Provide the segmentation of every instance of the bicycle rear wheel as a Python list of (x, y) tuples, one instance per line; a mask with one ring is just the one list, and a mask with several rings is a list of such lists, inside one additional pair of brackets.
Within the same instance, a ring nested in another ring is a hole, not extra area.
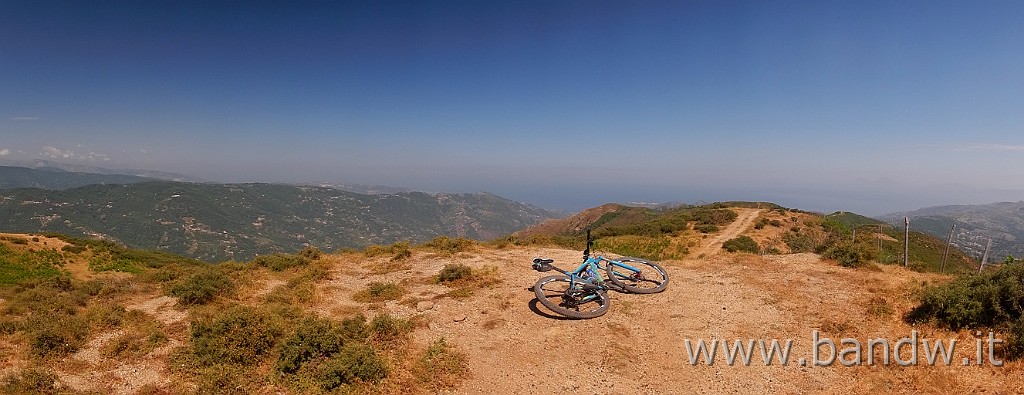
[(624, 257), (617, 259), (617, 261), (640, 270), (633, 270), (629, 268), (612, 263), (608, 263), (606, 271), (610, 281), (630, 293), (649, 294), (661, 292), (666, 289), (668, 282), (668, 276), (664, 269), (656, 263), (637, 258)]
[(605, 290), (583, 290), (583, 284), (578, 281), (572, 284), (569, 277), (562, 275), (544, 277), (535, 282), (534, 289), (537, 299), (546, 307), (557, 314), (576, 319), (585, 319), (599, 317), (607, 312), (609, 305), (609, 299)]

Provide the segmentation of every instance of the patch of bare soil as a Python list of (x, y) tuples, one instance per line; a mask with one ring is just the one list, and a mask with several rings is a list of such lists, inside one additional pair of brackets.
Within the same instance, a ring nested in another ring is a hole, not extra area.
[(164, 295), (149, 295), (144, 297), (135, 299), (125, 304), (128, 309), (139, 310), (151, 316), (165, 325), (169, 326), (184, 321), (187, 317), (188, 313), (177, 306), (177, 300), (172, 297)]
[[(183, 340), (172, 337), (163, 345), (142, 355), (108, 356), (103, 353), (104, 348), (125, 334), (122, 330), (102, 332), (90, 339), (83, 348), (71, 356), (70, 360), (60, 363), (56, 370), (61, 381), (74, 390), (124, 395), (137, 393), (144, 388), (168, 388), (171, 384), (171, 376), (166, 361), (172, 350), (183, 345)], [(126, 309), (141, 311), (160, 322), (166, 328), (182, 326), (187, 316), (187, 312), (178, 308), (176, 299), (163, 295), (143, 295), (125, 302)]]

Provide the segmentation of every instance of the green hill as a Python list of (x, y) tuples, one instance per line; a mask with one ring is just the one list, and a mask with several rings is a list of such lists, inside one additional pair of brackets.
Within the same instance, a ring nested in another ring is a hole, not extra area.
[[(881, 263), (902, 263), (903, 243), (906, 234), (903, 226), (895, 226), (879, 220), (847, 212), (837, 212), (823, 217), (827, 226), (831, 226), (831, 231), (843, 238), (853, 238), (855, 229), (857, 232), (855, 244), (865, 251), (876, 250), (875, 259)], [(944, 271), (948, 273), (962, 273), (976, 271), (979, 263), (958, 248), (952, 246), (946, 259), (946, 266), (943, 270), (942, 262), (946, 247), (945, 240), (919, 230), (915, 222), (909, 234), (908, 260), (911, 265), (923, 271)], [(882, 233), (880, 238), (878, 232), (879, 226)]]
[(1024, 221), (1024, 202), (1004, 202), (981, 205), (960, 205), (931, 207), (909, 212), (886, 215), (881, 219), (896, 224), (902, 224), (904, 216), (911, 218), (911, 227), (944, 239), (948, 236), (951, 226), (956, 225), (952, 243), (977, 259), (981, 258), (991, 239), (990, 261), (1002, 261), (1008, 254), (1018, 258), (1024, 256)]
[[(826, 215), (785, 208), (775, 204), (760, 202), (722, 202), (699, 206), (683, 206), (667, 209), (658, 209), (610, 204), (585, 210), (573, 216), (549, 221), (519, 232), (515, 236), (526, 239), (548, 238), (551, 242), (576, 248), (582, 247), (583, 233), (587, 227), (591, 227), (597, 248), (624, 255), (633, 255), (653, 259), (679, 259), (691, 254), (690, 249), (708, 234), (717, 234), (721, 227), (732, 222), (738, 216), (731, 208), (761, 209), (762, 213), (752, 227), (744, 232), (742, 242), (750, 246), (747, 250), (763, 253), (814, 252), (849, 266), (872, 262), (887, 264), (902, 263), (904, 233), (902, 227), (894, 227), (882, 221), (849, 212), (839, 212)], [(910, 233), (909, 264), (917, 270), (937, 272), (943, 270), (942, 262), (946, 241), (913, 229)], [(951, 247), (944, 269), (946, 273), (964, 273), (978, 270), (978, 262), (958, 249)]]
[(324, 249), (355, 248), (406, 240), (420, 243), (440, 235), (478, 239), (492, 239), (552, 217), (547, 211), (489, 194), (430, 194), (418, 192), (374, 195), (357, 194), (329, 188), (266, 184), (209, 184), (162, 182), (146, 182), (126, 185), (94, 185), (60, 191), (17, 189), (0, 192), (0, 231), (28, 233), (47, 232), (100, 237), (133, 247), (166, 251), (208, 261), (250, 259), (256, 255), (281, 251), (296, 251), (309, 244)]
[(95, 184), (124, 184), (151, 181), (156, 179), (130, 175), (116, 174), (102, 174), (79, 172), (73, 172), (51, 167), (35, 168), (0, 166), (0, 189), (30, 188), (49, 189), (66, 189)]

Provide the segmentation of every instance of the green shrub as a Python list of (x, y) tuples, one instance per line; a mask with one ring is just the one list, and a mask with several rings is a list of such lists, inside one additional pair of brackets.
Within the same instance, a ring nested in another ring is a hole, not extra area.
[(88, 295), (80, 289), (76, 289), (69, 277), (60, 276), (44, 279), (37, 279), (20, 284), (5, 304), (4, 312), (13, 315), (41, 315), (56, 314), (73, 315), (77, 313), (80, 307), (84, 307), (88, 299)]
[(385, 360), (379, 356), (371, 346), (362, 343), (355, 342), (344, 345), (339, 353), (320, 365), (316, 374), (317, 381), (324, 391), (331, 391), (345, 384), (360, 382), (378, 382), (387, 376), (388, 370)]
[(1007, 332), (1006, 346), (1005, 350), (1009, 359), (1018, 359), (1024, 356), (1024, 317), (1018, 319), (1009, 325)]
[(443, 337), (433, 342), (414, 366), (414, 374), (421, 385), (425, 386), (435, 392), (439, 392), (444, 389), (454, 388), (462, 378), (467, 370), (465, 357), (449, 345)]
[(470, 250), (476, 243), (475, 241), (459, 237), (460, 238), (452, 238), (445, 236), (439, 236), (424, 244), (424, 246), (435, 250), (443, 254), (450, 255)]
[(369, 328), (372, 334), (371, 337), (376, 341), (383, 343), (388, 343), (404, 339), (405, 335), (412, 331), (414, 325), (408, 320), (396, 318), (386, 313), (378, 314), (370, 323)]
[(300, 251), (299, 256), (303, 257), (311, 261), (319, 260), (323, 254), (318, 248), (311, 246), (307, 246)]
[(404, 288), (397, 284), (393, 283), (372, 282), (368, 284), (367, 288), (358, 292), (353, 295), (353, 300), (368, 303), (382, 302), (390, 300), (395, 300), (401, 297), (405, 292)]
[(210, 301), (217, 296), (228, 295), (234, 292), (235, 286), (232, 280), (225, 274), (214, 269), (208, 269), (194, 274), (175, 284), (169, 291), (170, 295), (178, 298), (180, 303), (184, 305), (193, 305), (204, 304)]
[(730, 252), (739, 252), (758, 253), (760, 249), (759, 244), (750, 237), (742, 234), (741, 236), (731, 239), (723, 243), (722, 249), (723, 248)]
[(201, 370), (196, 381), (196, 393), (201, 394), (236, 395), (247, 395), (260, 392), (259, 376), (254, 374), (246, 366), (226, 364), (217, 364)]
[(61, 356), (70, 354), (78, 350), (84, 343), (89, 333), (89, 326), (82, 318), (67, 314), (48, 314), (44, 315), (33, 315), (29, 317), (25, 325), (30, 350), (33, 355), (38, 357)]
[(655, 236), (623, 235), (621, 236), (604, 237), (595, 241), (595, 249), (613, 252), (622, 255), (654, 260), (673, 259), (679, 259), (684, 257), (688, 252), (688, 248), (680, 244), (673, 243), (671, 239), (666, 236)]
[(136, 333), (126, 333), (111, 340), (105, 344), (100, 350), (102, 355), (108, 358), (120, 358), (126, 355), (135, 355), (140, 354), (144, 347), (144, 339)]
[(209, 366), (218, 363), (251, 364), (262, 359), (273, 349), (282, 333), (282, 324), (279, 318), (260, 309), (246, 306), (236, 306), (227, 309), (216, 315), (193, 321), (190, 328), (191, 352), (198, 363)]
[(702, 225), (697, 225), (693, 228), (698, 232), (707, 234), (710, 233), (714, 233), (719, 231), (719, 227), (717, 225), (709, 224), (700, 224)]
[(462, 264), (446, 264), (438, 274), (436, 280), (441, 283), (450, 282), (455, 282), (461, 280), (467, 280), (471, 278), (473, 274), (472, 270), (469, 266)]
[(842, 266), (851, 268), (860, 266), (866, 262), (862, 253), (861, 249), (854, 245), (847, 243), (841, 243), (830, 246), (823, 254), (826, 258), (835, 260)]
[(344, 334), (341, 327), (328, 320), (320, 318), (307, 318), (300, 322), (291, 336), (284, 341), (278, 361), (275, 366), (278, 371), (289, 374), (295, 374), (306, 363), (313, 360), (332, 356), (341, 350), (344, 343)]
[(368, 338), (370, 331), (366, 323), (366, 317), (360, 313), (352, 317), (346, 318), (341, 321), (340, 334), (347, 341), (353, 340), (362, 341)]
[(0, 382), (0, 392), (7, 394), (56, 394), (60, 392), (57, 384), (58, 376), (51, 371), (33, 367), (3, 378)]
[(57, 277), (62, 275), (61, 267), (63, 263), (63, 258), (61, 254), (55, 251), (51, 250), (21, 252), (12, 250), (0, 242), (0, 284), (15, 285), (39, 279)]
[(1024, 355), (1024, 284), (1024, 265), (1009, 265), (992, 272), (961, 277), (947, 284), (929, 288), (923, 293), (920, 304), (910, 311), (904, 318), (908, 321), (913, 322), (934, 321), (953, 330), (989, 328), (1006, 330), (1008, 334), (1006, 349), (1009, 357), (1019, 357)]
[(94, 327), (100, 329), (106, 329), (119, 327), (126, 319), (129, 313), (125, 306), (111, 302), (101, 302), (88, 307), (82, 314), (87, 321)]
[(88, 247), (82, 246), (69, 244), (64, 246), (61, 249), (62, 251), (71, 253), (75, 254), (79, 254), (86, 251)]
[(399, 249), (391, 259), (393, 261), (399, 261), (407, 259), (412, 257), (412, 253), (411, 249), (407, 248), (403, 248), (405, 249)]
[(139, 262), (129, 259), (113, 257), (106, 255), (98, 255), (89, 259), (89, 269), (95, 272), (103, 272), (108, 271), (132, 273), (133, 274), (138, 274), (143, 271)]
[(307, 255), (315, 255), (319, 257), (316, 252), (306, 252), (304, 249), (305, 255), (301, 255), (278, 253), (258, 256), (251, 262), (256, 265), (268, 268), (273, 271), (282, 271), (293, 267), (306, 266), (311, 260)]
[(815, 238), (809, 234), (799, 232), (799, 228), (793, 228), (797, 230), (783, 234), (783, 241), (789, 248), (792, 253), (801, 253), (814, 252), (817, 246)]
[(3, 316), (5, 317), (0, 317), (0, 335), (9, 335), (17, 332), (23, 329), (23, 321), (9, 317)]

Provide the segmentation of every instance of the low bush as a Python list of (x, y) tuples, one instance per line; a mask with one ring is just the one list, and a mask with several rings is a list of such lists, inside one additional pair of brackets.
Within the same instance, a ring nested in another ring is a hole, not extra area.
[(341, 327), (329, 320), (320, 318), (306, 318), (299, 323), (295, 329), (294, 333), (283, 342), (278, 360), (274, 368), (283, 373), (293, 374), (299, 371), (307, 362), (332, 356), (341, 350), (344, 343), (345, 336)]
[(268, 255), (261, 255), (250, 261), (257, 266), (265, 267), (273, 271), (282, 271), (293, 267), (306, 266), (312, 259), (308, 257), (314, 255), (319, 258), (318, 250), (312, 249), (316, 252), (311, 252), (303, 251), (304, 254), (292, 254), (276, 253)]
[(58, 376), (51, 371), (33, 367), (10, 375), (0, 380), (0, 392), (7, 394), (55, 394), (60, 393), (60, 389), (57, 384)]
[(904, 318), (911, 322), (935, 321), (953, 330), (989, 328), (1006, 330), (1008, 334), (1006, 348), (1010, 357), (1024, 357), (1024, 285), (1024, 265), (1007, 265), (996, 271), (962, 277), (945, 285), (929, 288), (923, 293), (920, 304), (910, 311)]
[(283, 325), (280, 318), (261, 309), (245, 306), (235, 306), (222, 311), (218, 314), (193, 321), (190, 328), (191, 352), (197, 363), (208, 366), (220, 363), (251, 364), (261, 360), (276, 346), (278, 338), (283, 334)]
[(699, 224), (694, 227), (694, 230), (698, 231), (698, 232), (707, 234), (710, 233), (714, 233), (719, 231), (719, 227), (717, 225), (709, 224)]
[(439, 392), (446, 389), (454, 388), (464, 376), (467, 369), (465, 357), (445, 341), (443, 337), (433, 342), (419, 359), (413, 369), (414, 373), (419, 384), (425, 386), (433, 392)]
[(756, 241), (750, 237), (742, 234), (741, 236), (725, 241), (721, 247), (729, 252), (737, 252), (758, 253), (760, 248)]
[(142, 268), (139, 262), (129, 259), (113, 257), (106, 255), (98, 255), (89, 259), (88, 268), (95, 272), (102, 272), (109, 271), (130, 273), (135, 274), (139, 274), (142, 272)]
[(353, 340), (360, 341), (367, 339), (370, 334), (370, 330), (366, 323), (366, 317), (360, 313), (342, 320), (340, 326), (340, 335), (347, 341)]
[(62, 314), (31, 315), (26, 322), (25, 329), (31, 354), (38, 357), (61, 356), (70, 354), (78, 350), (84, 343), (89, 333), (89, 325), (85, 320), (75, 315)]
[(323, 254), (318, 248), (312, 246), (308, 246), (303, 248), (298, 255), (311, 261), (319, 260)]
[(196, 388), (195, 393), (202, 394), (235, 395), (248, 395), (260, 392), (261, 386), (258, 375), (254, 375), (252, 371), (246, 366), (227, 364), (218, 364), (201, 369), (196, 380)]
[(170, 295), (178, 298), (180, 303), (184, 305), (195, 305), (204, 304), (212, 300), (217, 296), (228, 295), (234, 292), (235, 286), (230, 277), (223, 273), (211, 268), (194, 274), (187, 277), (170, 288), (169, 293)]
[(391, 261), (398, 261), (406, 259), (412, 256), (412, 253), (409, 242), (405, 241), (396, 242), (388, 246), (372, 245), (365, 248), (363, 252), (365, 256), (370, 257), (385, 255), (392, 255)]
[(1024, 356), (1024, 317), (1018, 319), (1008, 326), (1007, 330), (1006, 349), (1007, 357), (1011, 359), (1019, 359)]
[(463, 264), (446, 264), (439, 273), (436, 278), (436, 281), (440, 283), (453, 282), (470, 279), (472, 277), (473, 273), (472, 269), (468, 266)]
[(57, 277), (62, 275), (63, 258), (60, 253), (50, 250), (21, 252), (10, 249), (4, 244), (0, 242), (0, 284), (16, 285), (35, 280)]
[(424, 247), (431, 248), (438, 252), (449, 256), (461, 252), (467, 251), (473, 248), (476, 244), (476, 242), (472, 240), (459, 237), (460, 238), (452, 238), (445, 236), (439, 236), (426, 243), (423, 244)]
[(398, 299), (405, 293), (405, 289), (399, 285), (394, 283), (370, 282), (366, 289), (356, 292), (353, 296), (353, 300), (366, 303), (372, 303)]
[(119, 327), (127, 318), (129, 311), (123, 305), (112, 302), (98, 302), (90, 305), (81, 315), (89, 322), (92, 327), (99, 329), (107, 329)]
[(681, 259), (689, 252), (686, 246), (673, 242), (668, 236), (653, 236), (623, 235), (621, 236), (604, 237), (595, 241), (594, 247), (597, 249), (607, 251), (626, 256), (630, 256), (653, 260), (674, 259)]
[(836, 260), (841, 266), (853, 268), (861, 266), (867, 263), (868, 258), (861, 247), (848, 243), (838, 243), (830, 246), (823, 252), (823, 256), (830, 259)]
[(814, 252), (817, 247), (817, 243), (815, 239), (812, 235), (805, 232), (800, 232), (798, 228), (793, 228), (797, 231), (792, 230), (784, 234), (783, 235), (783, 241), (789, 248), (792, 253), (801, 253)]
[(10, 317), (4, 316), (0, 318), (0, 335), (9, 335), (17, 332), (23, 329), (23, 323), (21, 320)]
[(71, 253), (75, 254), (79, 254), (86, 251), (88, 247), (77, 245), (70, 244), (63, 246), (61, 249), (62, 251)]
[(414, 325), (408, 320), (402, 319), (394, 317), (387, 313), (383, 313), (378, 315), (370, 322), (369, 327), (371, 334), (371, 339), (376, 342), (386, 344), (398, 341), (403, 340), (408, 333), (412, 331)]
[(388, 373), (388, 368), (385, 360), (379, 356), (371, 346), (363, 343), (353, 342), (344, 345), (340, 352), (331, 358), (320, 364), (315, 375), (322, 390), (331, 391), (343, 385), (359, 382), (378, 382), (386, 377)]

